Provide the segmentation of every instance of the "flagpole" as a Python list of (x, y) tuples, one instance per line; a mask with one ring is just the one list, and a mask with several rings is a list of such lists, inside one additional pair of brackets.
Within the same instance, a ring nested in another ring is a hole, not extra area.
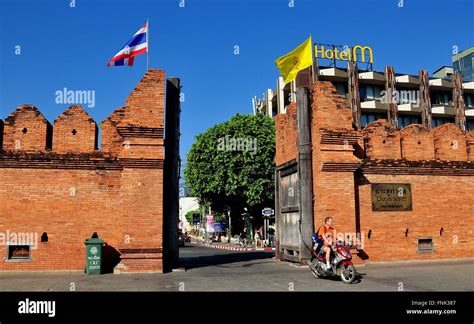
[(149, 19), (147, 19), (147, 29), (146, 33), (147, 49), (147, 68), (146, 72), (148, 72), (149, 66)]

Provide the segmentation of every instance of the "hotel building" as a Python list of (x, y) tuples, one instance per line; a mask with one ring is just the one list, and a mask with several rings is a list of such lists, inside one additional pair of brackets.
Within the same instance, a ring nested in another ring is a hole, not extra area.
[[(474, 47), (453, 56), (453, 63), (454, 67), (444, 66), (433, 72), (429, 80), (429, 87), (432, 115), (432, 127), (436, 127), (446, 123), (455, 123), (455, 110), (453, 102), (453, 82), (452, 77), (455, 71), (459, 71), (463, 78), (462, 88), (465, 110), (467, 130), (474, 130), (474, 81), (472, 77), (472, 64), (474, 52)], [(386, 76), (384, 71), (367, 71), (359, 69), (358, 74), (361, 117), (361, 127), (365, 127), (369, 123), (381, 119), (386, 119), (389, 109), (389, 105), (384, 99), (386, 88)], [(398, 97), (396, 98), (398, 109), (398, 127), (403, 128), (411, 124), (421, 124), (422, 112), (419, 99), (420, 81), (419, 76), (405, 73), (395, 73), (395, 87)], [(254, 114), (259, 113), (266, 114), (272, 117), (281, 113), (285, 113), (288, 106), (292, 101), (292, 94), (296, 88), (296, 81), (284, 85), (281, 76), (277, 81), (277, 89), (267, 89), (264, 93), (263, 99), (252, 98)], [(332, 66), (321, 66), (317, 68), (318, 80), (331, 82), (349, 106), (349, 76), (347, 68)]]

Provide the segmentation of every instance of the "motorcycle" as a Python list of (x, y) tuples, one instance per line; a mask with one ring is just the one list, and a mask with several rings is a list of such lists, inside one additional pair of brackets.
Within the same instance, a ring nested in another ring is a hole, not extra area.
[(191, 243), (191, 236), (189, 234), (185, 233), (184, 238), (184, 242), (189, 243)]
[(232, 241), (233, 241), (235, 245), (239, 245), (246, 248), (253, 247), (253, 245), (254, 241), (248, 238), (247, 238), (241, 233), (240, 235), (236, 235), (234, 236)]
[(339, 276), (344, 283), (349, 284), (355, 280), (356, 274), (356, 270), (351, 260), (352, 256), (350, 249), (351, 245), (337, 244), (331, 246), (330, 268), (326, 269), (326, 261), (324, 249), (320, 247), (316, 249), (318, 245), (317, 236), (313, 233), (311, 253), (311, 257), (308, 263), (314, 277), (318, 278), (322, 278), (334, 276)]

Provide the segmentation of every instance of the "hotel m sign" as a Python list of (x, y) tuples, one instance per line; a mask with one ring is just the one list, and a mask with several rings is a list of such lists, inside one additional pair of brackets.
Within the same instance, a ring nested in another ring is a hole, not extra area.
[(315, 58), (318, 58), (332, 60), (348, 61), (366, 63), (373, 63), (373, 54), (372, 50), (369, 46), (365, 46), (357, 45), (351, 48), (347, 46), (334, 45), (322, 44), (314, 43), (314, 52)]
[(411, 184), (384, 183), (373, 183), (371, 186), (372, 211), (412, 211), (412, 201)]

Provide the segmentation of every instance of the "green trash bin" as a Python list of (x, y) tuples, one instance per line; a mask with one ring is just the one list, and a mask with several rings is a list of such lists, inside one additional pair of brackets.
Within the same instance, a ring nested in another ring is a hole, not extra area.
[(104, 242), (98, 238), (85, 239), (86, 251), (86, 274), (91, 275), (101, 275), (102, 251), (102, 246)]

